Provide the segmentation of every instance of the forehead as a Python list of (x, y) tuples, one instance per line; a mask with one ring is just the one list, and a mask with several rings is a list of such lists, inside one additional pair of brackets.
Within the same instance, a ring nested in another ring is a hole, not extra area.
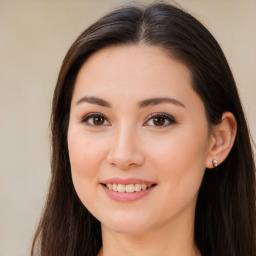
[[(177, 98), (181, 94), (188, 93), (189, 91), (193, 91), (191, 84), (191, 74), (188, 68), (181, 62), (171, 57), (171, 55), (161, 48), (156, 46), (138, 45), (122, 45), (120, 46), (113, 46), (104, 48), (92, 54), (85, 62), (78, 73), (75, 85), (74, 96), (75, 98), (77, 94), (88, 92), (89, 93), (122, 93), (124, 90), (131, 93), (135, 91), (145, 95), (147, 93), (155, 94), (155, 96), (164, 96), (161, 94), (169, 93), (176, 94)], [(176, 88), (176, 92), (174, 92), (175, 86)]]

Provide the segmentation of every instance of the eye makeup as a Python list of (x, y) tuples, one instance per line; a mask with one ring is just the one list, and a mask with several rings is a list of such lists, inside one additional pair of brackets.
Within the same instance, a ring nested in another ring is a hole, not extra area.
[(171, 116), (169, 114), (163, 113), (154, 113), (150, 115), (147, 118), (146, 122), (143, 123), (143, 126), (154, 126), (158, 128), (164, 128), (173, 124), (177, 123), (175, 119)]
[[(171, 116), (169, 114), (163, 113), (153, 113), (148, 116), (142, 126), (150, 126), (158, 128), (164, 128), (173, 124), (177, 123), (175, 119)], [(103, 126), (110, 126), (111, 124), (106, 117), (106, 116), (101, 113), (97, 112), (92, 112), (86, 115), (85, 115), (81, 121), (81, 123), (82, 123), (88, 126), (94, 126), (98, 127)]]
[(102, 114), (97, 112), (93, 112), (88, 114), (81, 120), (81, 123), (84, 123), (85, 125), (92, 126), (103, 126), (110, 125), (110, 123), (105, 116), (105, 115)]

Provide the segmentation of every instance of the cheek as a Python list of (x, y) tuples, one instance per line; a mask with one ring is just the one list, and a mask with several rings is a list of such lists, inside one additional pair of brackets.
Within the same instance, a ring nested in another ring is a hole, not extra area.
[(158, 175), (162, 195), (169, 195), (161, 197), (158, 201), (158, 206), (161, 211), (155, 214), (161, 216), (162, 212), (166, 212), (168, 218), (179, 213), (185, 209), (190, 209), (194, 207), (205, 169), (204, 163), (206, 147), (204, 140), (193, 139), (188, 135), (182, 134), (177, 134), (168, 140), (163, 141), (154, 148), (154, 153), (152, 150), (151, 158)]
[(159, 170), (159, 175), (161, 172), (161, 179), (164, 181), (168, 181), (169, 186), (174, 186), (178, 185), (182, 188), (188, 186), (188, 188), (191, 186), (195, 187), (199, 187), (204, 173), (205, 167), (205, 163), (207, 148), (207, 137), (203, 135), (199, 138), (198, 136), (193, 136), (196, 134), (193, 130), (191, 131), (188, 129), (187, 131), (181, 130), (184, 132), (178, 131), (177, 133), (173, 134), (164, 140), (160, 141), (153, 149), (150, 153), (154, 163), (155, 168)]
[(74, 186), (78, 196), (85, 206), (88, 207), (92, 204), (91, 199), (93, 193), (94, 195), (98, 188), (98, 180), (101, 161), (104, 155), (103, 151), (104, 147), (99, 141), (94, 139), (89, 136), (85, 136), (83, 132), (78, 132), (71, 129), (68, 134), (68, 145), (69, 155), (71, 167), (71, 172)]
[(68, 146), (70, 162), (73, 173), (82, 177), (93, 178), (97, 173), (97, 167), (101, 161), (103, 154), (103, 145), (98, 141), (88, 136), (83, 135), (83, 133), (77, 133), (70, 131), (68, 135)]

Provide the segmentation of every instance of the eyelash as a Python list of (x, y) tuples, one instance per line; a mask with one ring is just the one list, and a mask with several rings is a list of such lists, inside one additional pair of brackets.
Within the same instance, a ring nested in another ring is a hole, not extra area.
[(84, 117), (81, 122), (84, 123), (89, 126), (93, 126), (95, 127), (100, 126), (98, 127), (103, 126), (107, 125), (105, 124), (99, 125), (91, 124), (90, 125), (89, 120), (94, 118), (97, 117), (104, 119), (104, 124), (107, 121), (108, 122), (106, 117), (103, 114), (99, 113), (90, 113)]
[[(149, 126), (153, 126), (159, 129), (160, 129), (164, 128), (168, 126), (176, 123), (175, 119), (171, 116), (167, 114), (163, 113), (154, 113), (150, 115), (147, 118), (146, 122), (143, 123), (143, 127), (144, 126), (145, 126), (144, 124), (147, 123), (152, 120), (152, 122), (155, 118), (159, 118), (164, 120), (164, 125), (159, 126), (155, 125), (151, 125)], [(166, 121), (168, 122), (166, 125)]]
[[(110, 124), (105, 124), (105, 122), (109, 122), (105, 116), (103, 114), (99, 113), (90, 113), (84, 117), (81, 121), (83, 123), (84, 123), (89, 126), (97, 127), (106, 126), (110, 126)], [(154, 113), (147, 117), (147, 119), (143, 124), (143, 126), (146, 126), (147, 123), (152, 120), (153, 122), (155, 118), (159, 118), (164, 120), (164, 124), (159, 126), (155, 125), (150, 125), (148, 126), (153, 126), (159, 129), (164, 128), (172, 124), (174, 124), (176, 123), (175, 119), (171, 116), (167, 114), (163, 113)], [(103, 124), (97, 125), (89, 123), (90, 119), (96, 118), (96, 117), (104, 119)], [(166, 125), (166, 121), (168, 122)]]

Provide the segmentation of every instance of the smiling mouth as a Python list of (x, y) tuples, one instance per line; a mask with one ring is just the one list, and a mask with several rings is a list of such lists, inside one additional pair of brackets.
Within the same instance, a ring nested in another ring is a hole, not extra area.
[(120, 184), (113, 184), (107, 183), (109, 184), (103, 184), (105, 187), (112, 191), (122, 193), (133, 193), (138, 192), (144, 190), (146, 190), (154, 186), (156, 186), (156, 184), (126, 184), (128, 185)]

